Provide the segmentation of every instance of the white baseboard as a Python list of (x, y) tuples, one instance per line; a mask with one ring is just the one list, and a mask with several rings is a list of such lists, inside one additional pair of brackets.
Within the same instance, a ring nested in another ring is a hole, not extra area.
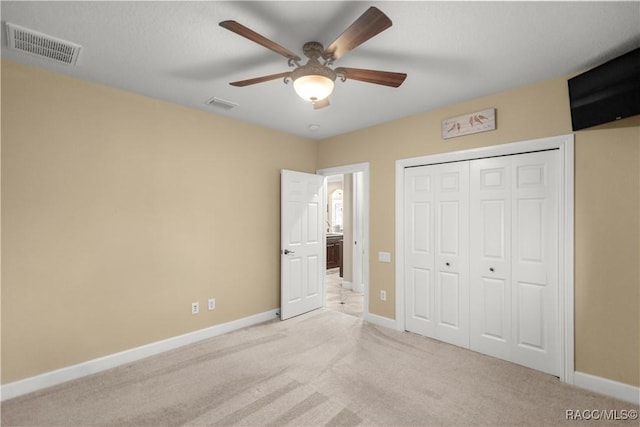
[(279, 315), (280, 309), (276, 309), (203, 329), (145, 345), (63, 368), (48, 372), (0, 386), (0, 402), (9, 399), (32, 392), (103, 371), (186, 345), (217, 336), (243, 328), (274, 319)]
[(618, 382), (589, 374), (576, 371), (574, 374), (574, 385), (578, 387), (619, 399), (633, 404), (640, 405), (640, 388), (638, 387)]
[(353, 285), (352, 282), (342, 280), (342, 288), (351, 290), (353, 289)]
[(393, 329), (395, 329), (396, 323), (395, 325), (395, 320), (391, 319), (385, 317), (370, 313), (366, 313), (364, 316), (364, 320), (377, 325)]

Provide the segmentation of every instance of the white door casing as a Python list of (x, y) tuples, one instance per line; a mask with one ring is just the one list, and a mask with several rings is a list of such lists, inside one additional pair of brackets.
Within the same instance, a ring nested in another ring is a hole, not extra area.
[(323, 307), (325, 250), (323, 229), (324, 219), (324, 177), (318, 175), (286, 170), (281, 170), (281, 319), (284, 320)]
[(353, 267), (352, 271), (353, 287), (353, 291), (359, 293), (364, 293), (363, 272), (363, 263), (362, 259), (364, 254), (363, 249), (364, 238), (363, 225), (363, 172), (356, 172), (352, 174), (353, 178), (353, 218), (352, 222), (353, 226), (353, 238), (354, 242), (353, 249)]

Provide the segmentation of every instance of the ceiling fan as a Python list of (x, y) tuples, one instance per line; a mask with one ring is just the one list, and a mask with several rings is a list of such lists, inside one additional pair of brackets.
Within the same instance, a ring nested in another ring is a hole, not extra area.
[(329, 96), (333, 90), (334, 82), (338, 77), (343, 82), (349, 79), (393, 87), (399, 87), (406, 78), (406, 74), (402, 73), (344, 67), (333, 68), (333, 63), (351, 50), (383, 31), (392, 26), (392, 22), (385, 14), (375, 7), (371, 7), (355, 21), (332, 43), (325, 49), (321, 43), (314, 41), (307, 42), (303, 46), (303, 53), (308, 59), (305, 65), (300, 64), (301, 58), (296, 54), (237, 22), (232, 20), (220, 22), (220, 26), (263, 46), (287, 58), (289, 67), (296, 67), (293, 71), (278, 73), (229, 83), (234, 86), (241, 87), (283, 78), (285, 83), (292, 81), (295, 90), (298, 95), (313, 104), (315, 110), (329, 105)]

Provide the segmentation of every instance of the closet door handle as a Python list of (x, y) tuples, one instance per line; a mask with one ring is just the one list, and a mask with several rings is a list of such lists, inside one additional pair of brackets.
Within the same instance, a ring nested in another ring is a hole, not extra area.
[(446, 262), (446, 266), (450, 266), (450, 263), (448, 262)]
[(488, 269), (492, 272), (494, 272), (494, 268), (492, 267), (491, 267)]

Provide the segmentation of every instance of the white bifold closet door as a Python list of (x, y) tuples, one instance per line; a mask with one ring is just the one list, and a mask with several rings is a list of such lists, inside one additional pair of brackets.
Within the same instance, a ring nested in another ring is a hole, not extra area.
[(424, 335), (556, 375), (560, 372), (558, 324), (558, 182), (557, 151), (540, 152), (410, 168), (405, 171), (405, 296), (406, 330)]
[(406, 329), (424, 335), (467, 348), (469, 340), (469, 280), (468, 276), (469, 178), (469, 162), (455, 162), (427, 167), (410, 168), (406, 172), (406, 207), (405, 211), (407, 228), (405, 237), (406, 249), (407, 288), (406, 293)]
[(473, 254), (470, 263), (471, 286), (470, 297), (474, 302), (470, 307), (470, 316), (472, 320), (470, 342), (471, 349), (510, 361), (511, 345), (511, 305), (512, 297), (511, 274), (512, 267), (511, 262), (511, 157), (499, 157), (473, 161), (470, 168), (472, 193), (470, 203), (471, 210), (475, 213), (470, 217), (470, 250)]
[(471, 321), (470, 344), (471, 349), (556, 375), (560, 372), (558, 324), (558, 207), (557, 192), (558, 184), (557, 151), (540, 152), (471, 161), (470, 170), (471, 185), (470, 194), (471, 219), (470, 228), (470, 275)]

